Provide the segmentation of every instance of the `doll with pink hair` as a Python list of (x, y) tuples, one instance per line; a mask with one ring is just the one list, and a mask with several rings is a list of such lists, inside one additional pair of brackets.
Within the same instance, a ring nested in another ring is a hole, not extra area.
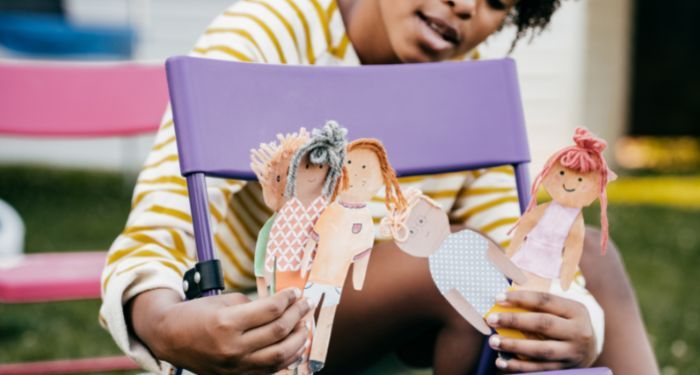
[[(600, 246), (604, 255), (608, 239), (608, 233), (606, 185), (617, 176), (610, 170), (602, 154), (607, 146), (606, 142), (582, 128), (577, 128), (573, 138), (575, 145), (564, 148), (549, 158), (543, 169), (533, 182), (531, 193), (532, 198), (524, 214), (514, 228), (515, 233), (506, 253), (513, 262), (525, 272), (528, 281), (519, 287), (526, 289), (549, 292), (553, 280), (559, 279), (563, 290), (568, 290), (574, 278), (583, 250), (585, 231), (582, 209), (600, 198), (602, 236)], [(536, 193), (542, 185), (553, 200), (537, 206)]]

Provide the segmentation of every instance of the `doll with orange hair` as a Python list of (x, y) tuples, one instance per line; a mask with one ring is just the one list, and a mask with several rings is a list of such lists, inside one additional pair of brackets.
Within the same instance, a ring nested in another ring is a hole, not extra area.
[(383, 145), (377, 139), (358, 139), (349, 144), (344, 168), (345, 172), (337, 199), (327, 207), (314, 226), (314, 234), (307, 245), (302, 268), (303, 273), (308, 272), (313, 249), (315, 254), (303, 295), (317, 305), (323, 301), (321, 305), (311, 349), (310, 364), (311, 370), (315, 372), (321, 370), (324, 366), (334, 318), (337, 306), (340, 301), (343, 285), (351, 264), (353, 265), (353, 288), (360, 291), (363, 285), (375, 236), (372, 215), (366, 204), (384, 184), (386, 188), (386, 204), (388, 209), (403, 208), (406, 204), (393, 169), (390, 165)]
[(297, 150), (309, 141), (309, 135), (305, 128), (301, 128), (299, 132), (283, 135), (278, 133), (277, 138), (278, 142), (262, 143), (259, 148), (251, 150), (251, 168), (255, 173), (262, 188), (263, 200), (268, 207), (275, 212), (262, 227), (257, 238), (254, 262), (254, 273), (256, 277), (257, 290), (260, 297), (268, 296), (272, 276), (272, 272), (265, 272), (266, 250), (270, 231), (277, 216), (277, 212), (288, 202), (285, 193), (287, 182), (287, 173), (291, 161)]
[[(607, 206), (606, 185), (617, 177), (609, 168), (602, 154), (607, 145), (605, 141), (595, 136), (582, 128), (577, 128), (573, 138), (575, 145), (564, 148), (550, 157), (540, 174), (534, 180), (531, 191), (532, 197), (527, 209), (515, 227), (515, 234), (507, 252), (512, 261), (526, 273), (528, 282), (518, 287), (532, 290), (549, 292), (553, 280), (559, 279), (563, 290), (568, 290), (574, 278), (582, 254), (585, 230), (581, 209), (600, 199), (602, 236), (601, 241), (601, 253), (605, 253), (608, 237)], [(553, 197), (551, 201), (537, 206), (536, 193), (541, 185)]]

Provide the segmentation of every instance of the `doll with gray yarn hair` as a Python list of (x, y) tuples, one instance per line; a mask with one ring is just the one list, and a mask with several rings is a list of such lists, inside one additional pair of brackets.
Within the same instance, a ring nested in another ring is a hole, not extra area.
[(300, 275), (301, 260), (306, 242), (316, 221), (330, 201), (339, 179), (341, 177), (347, 142), (346, 137), (348, 131), (333, 121), (329, 121), (322, 129), (314, 129), (308, 141), (297, 149), (290, 162), (285, 193), (288, 199), (279, 211), (271, 229), (266, 254), (266, 270), (275, 274), (275, 291), (290, 287), (298, 287), (303, 290), (305, 281)]
[[(296, 151), (290, 162), (286, 188), (287, 201), (279, 211), (270, 230), (267, 246), (265, 267), (268, 273), (274, 274), (274, 291), (295, 287), (303, 290), (307, 280), (300, 271), (306, 245), (314, 225), (331, 200), (339, 179), (342, 175), (347, 143), (346, 138), (347, 130), (330, 120), (322, 129), (314, 129), (308, 141)], [(309, 373), (308, 361), (304, 360), (298, 367), (299, 374)], [(313, 315), (304, 318), (309, 320), (309, 326), (313, 326)], [(308, 360), (308, 346), (305, 356)]]
[(287, 178), (286, 195), (289, 198), (296, 196), (297, 184), (297, 172), (301, 164), (303, 158), (309, 158), (304, 165), (307, 169), (310, 164), (320, 166), (328, 166), (328, 173), (323, 184), (322, 195), (328, 199), (333, 195), (339, 179), (342, 174), (343, 162), (345, 158), (347, 143), (347, 130), (334, 121), (328, 121), (322, 129), (313, 129), (311, 139), (295, 153), (290, 163), (290, 167)]

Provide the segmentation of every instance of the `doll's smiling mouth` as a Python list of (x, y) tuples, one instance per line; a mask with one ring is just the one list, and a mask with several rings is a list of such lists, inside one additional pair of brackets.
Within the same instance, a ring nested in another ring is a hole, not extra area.
[(562, 185), (562, 186), (565, 191), (568, 192), (573, 192), (577, 189), (574, 188), (570, 189), (567, 188), (565, 184)]

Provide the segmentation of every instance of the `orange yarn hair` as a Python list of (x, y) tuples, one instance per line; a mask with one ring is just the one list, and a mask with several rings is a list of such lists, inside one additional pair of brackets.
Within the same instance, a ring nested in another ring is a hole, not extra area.
[[(377, 156), (379, 161), (382, 175), (385, 185), (385, 204), (388, 210), (404, 210), (407, 206), (407, 202), (401, 190), (393, 167), (390, 165), (386, 151), (383, 145), (379, 140), (371, 138), (363, 138), (352, 141), (348, 145), (348, 154), (354, 150), (363, 149), (371, 151)], [(341, 182), (343, 191), (348, 187), (348, 179), (345, 172)]]

